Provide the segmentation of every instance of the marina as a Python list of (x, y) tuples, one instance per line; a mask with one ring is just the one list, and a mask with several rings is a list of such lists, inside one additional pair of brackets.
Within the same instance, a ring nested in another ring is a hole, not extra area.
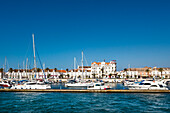
[(170, 113), (170, 32), (170, 1), (152, 0), (86, 0), (18, 0), (0, 0), (0, 46), (1, 50), (0, 55), (0, 113)]
[[(105, 83), (99, 82), (97, 82), (93, 84), (95, 85), (97, 84), (97, 86), (95, 86), (95, 88), (91, 86), (85, 86), (81, 87), (83, 86), (76, 87), (78, 86), (72, 87), (74, 86), (70, 87), (66, 87), (65, 84), (66, 83), (57, 83), (49, 84), (47, 85), (51, 87), (48, 89), (41, 88), (43, 86), (35, 86), (40, 88), (32, 88), (33, 89), (27, 88), (28, 89), (24, 88), (22, 89), (20, 88), (16, 89), (12, 88), (4, 89), (0, 89), (0, 92), (38, 92), (36, 93), (41, 92), (52, 92), (69, 93), (170, 93), (170, 90), (157, 89), (153, 90), (155, 89), (150, 90), (146, 89), (142, 89), (138, 90), (134, 89), (130, 89), (126, 86), (125, 86), (121, 83), (106, 83), (104, 84), (106, 85), (102, 85), (103, 84)], [(170, 88), (169, 84), (167, 88)], [(98, 86), (101, 85), (103, 86)]]

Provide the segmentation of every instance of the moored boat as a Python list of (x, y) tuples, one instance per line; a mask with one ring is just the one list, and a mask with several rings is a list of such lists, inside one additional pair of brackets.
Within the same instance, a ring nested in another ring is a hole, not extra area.
[(129, 85), (128, 86), (129, 89), (142, 90), (168, 90), (167, 85), (159, 81), (153, 81), (155, 80), (151, 81), (144, 81), (140, 83)]
[(16, 84), (11, 87), (11, 89), (51, 89), (51, 86), (49, 84), (34, 82), (27, 82), (23, 84), (17, 84), (16, 86)]
[(98, 83), (93, 83), (93, 85), (92, 86), (88, 86), (87, 89), (94, 90), (104, 90), (112, 88), (110, 86), (106, 86), (105, 84), (101, 82), (96, 82)]
[(10, 84), (6, 81), (0, 81), (0, 86), (4, 88), (9, 88), (10, 86)]

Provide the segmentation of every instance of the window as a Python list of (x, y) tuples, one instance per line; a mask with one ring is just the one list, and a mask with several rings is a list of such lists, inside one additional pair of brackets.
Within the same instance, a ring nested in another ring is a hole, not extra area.
[(138, 85), (143, 85), (145, 83), (141, 83)]
[(157, 87), (157, 85), (151, 85), (151, 87)]
[(36, 85), (36, 83), (27, 83), (27, 85)]
[(96, 84), (95, 86), (100, 86), (100, 84)]
[(152, 85), (149, 83), (144, 83), (144, 85)]
[(162, 88), (164, 87), (162, 85), (158, 85)]

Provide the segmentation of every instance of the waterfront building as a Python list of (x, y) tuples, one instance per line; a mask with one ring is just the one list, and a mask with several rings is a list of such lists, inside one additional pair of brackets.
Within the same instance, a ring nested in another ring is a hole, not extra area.
[(153, 67), (147, 67), (147, 66), (143, 68), (127, 68), (127, 69), (125, 68), (124, 70), (117, 72), (117, 75), (121, 77), (119, 78), (170, 78), (170, 68), (159, 68), (155, 67), (151, 68)]
[(115, 78), (116, 72), (116, 61), (114, 60), (109, 62), (102, 61), (104, 62), (94, 62), (90, 65), (92, 66), (83, 66), (83, 75), (82, 74), (82, 66), (78, 66), (78, 68), (76, 69), (71, 69), (69, 72), (70, 78), (81, 78), (83, 76), (83, 78)]
[(7, 72), (6, 75), (8, 75), (9, 80), (10, 79), (28, 79), (26, 78), (30, 79), (37, 78), (35, 79), (50, 78), (66, 78), (66, 70), (56, 70), (54, 69), (44, 70), (44, 75), (43, 72), (42, 68), (41, 70), (40, 68), (39, 70), (35, 72), (35, 70), (33, 69), (27, 69), (29, 70), (21, 69), (15, 69), (13, 70), (11, 71), (13, 72)]
[(78, 69), (71, 69), (68, 73), (70, 76), (70, 78), (81, 78), (83, 76), (83, 78), (92, 78), (91, 71), (91, 66), (83, 66), (83, 75), (82, 74), (82, 66), (78, 66)]
[(109, 62), (102, 61), (104, 62), (93, 62), (91, 65), (91, 72), (92, 76), (95, 76), (93, 78), (97, 77), (98, 78), (115, 78), (116, 74), (116, 61), (114, 60)]
[(123, 79), (128, 78), (132, 79), (145, 78), (170, 78), (170, 68), (166, 68), (148, 67), (147, 66), (142, 68), (125, 68), (125, 69), (120, 71), (116, 71), (116, 61), (114, 60), (112, 61), (108, 62), (102, 61), (104, 62), (95, 62), (91, 63), (91, 66), (83, 66), (83, 74), (82, 71), (82, 66), (78, 66), (78, 68), (69, 70), (68, 69), (64, 70), (50, 69), (48, 68), (44, 69), (44, 74), (42, 69), (37, 68), (37, 70), (36, 72), (34, 68), (32, 69), (14, 69), (14, 71), (11, 67), (11, 70), (10, 70), (4, 74), (2, 70), (0, 70), (0, 77), (1, 79), (3, 75), (3, 78), (14, 79), (28, 79), (32, 80), (33, 78), (40, 79), (46, 78), (57, 79), (61, 79), (63, 78), (68, 79), (73, 78), (71, 79), (77, 78), (81, 78), (83, 77), (84, 79), (93, 78), (101, 78), (108, 79), (121, 78)]

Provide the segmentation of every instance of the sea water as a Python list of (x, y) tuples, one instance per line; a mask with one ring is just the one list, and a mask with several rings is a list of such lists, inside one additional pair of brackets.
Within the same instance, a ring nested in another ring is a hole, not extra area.
[[(122, 113), (137, 112), (166, 113), (170, 113), (170, 94), (162, 93), (155, 93), (157, 94), (151, 93), (60, 93), (56, 92), (52, 93), (28, 92), (0, 92), (0, 112), (4, 113), (5, 112), (11, 112), (32, 113), (50, 112), (81, 113), (89, 113), (93, 112), (98, 113), (112, 113), (117, 112)], [(62, 86), (57, 86), (53, 85), (53, 88), (58, 88)], [(121, 85), (119, 85), (114, 88), (121, 88)]]

